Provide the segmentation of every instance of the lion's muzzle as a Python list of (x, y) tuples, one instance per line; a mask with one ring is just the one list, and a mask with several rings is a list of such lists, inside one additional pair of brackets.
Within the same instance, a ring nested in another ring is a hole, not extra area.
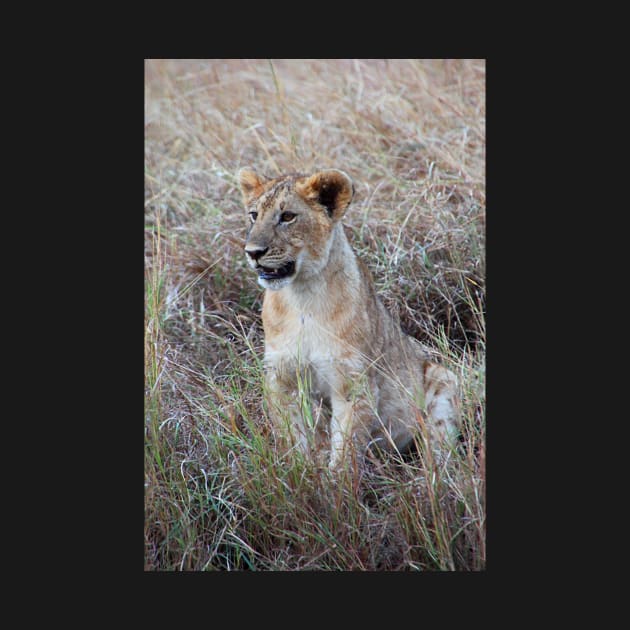
[(255, 268), (260, 278), (266, 280), (275, 280), (292, 276), (295, 272), (295, 261), (289, 261), (280, 267), (275, 269), (259, 265)]

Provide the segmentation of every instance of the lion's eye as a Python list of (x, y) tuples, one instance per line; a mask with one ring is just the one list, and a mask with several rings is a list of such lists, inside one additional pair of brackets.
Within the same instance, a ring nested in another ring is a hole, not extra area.
[(283, 212), (280, 217), (280, 221), (283, 222), (290, 222), (294, 220), (297, 215), (294, 213), (290, 212), (286, 211), (288, 212)]
[(256, 221), (258, 214), (257, 212), (251, 212), (249, 213), (252, 224), (253, 223)]

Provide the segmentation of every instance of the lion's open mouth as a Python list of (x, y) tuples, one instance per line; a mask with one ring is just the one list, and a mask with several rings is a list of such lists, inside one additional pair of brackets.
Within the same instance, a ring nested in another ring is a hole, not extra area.
[(295, 261), (289, 261), (282, 266), (276, 269), (274, 269), (258, 265), (256, 269), (260, 278), (267, 280), (280, 279), (293, 275), (295, 271)]

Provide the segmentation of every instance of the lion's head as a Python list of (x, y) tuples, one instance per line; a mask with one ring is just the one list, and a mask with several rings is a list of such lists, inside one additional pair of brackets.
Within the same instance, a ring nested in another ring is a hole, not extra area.
[(297, 278), (304, 279), (321, 272), (327, 263), (330, 250), (332, 230), (343, 216), (352, 198), (354, 191), (351, 179), (340, 170), (324, 170), (308, 176), (294, 174), (271, 179), (260, 176), (250, 169), (244, 168), (239, 171), (238, 178), (250, 224), (247, 236), (245, 248), (249, 264), (258, 274), (258, 283), (265, 288), (276, 290), (288, 285)]

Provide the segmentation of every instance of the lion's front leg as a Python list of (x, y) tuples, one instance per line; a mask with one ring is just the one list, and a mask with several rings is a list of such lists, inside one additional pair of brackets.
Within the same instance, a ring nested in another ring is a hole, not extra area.
[(375, 394), (376, 384), (368, 382), (368, 379), (358, 376), (345, 381), (345, 385), (340, 386), (331, 397), (332, 409), (332, 415), (330, 429), (330, 453), (329, 468), (334, 471), (339, 470), (346, 462), (356, 464), (360, 469), (370, 438), (370, 434), (373, 421), (375, 404), (372, 398)]
[(279, 375), (279, 371), (274, 367), (268, 367), (265, 373), (265, 397), (268, 405), (269, 415), (272, 422), (275, 437), (282, 451), (286, 452), (295, 446), (303, 453), (307, 454), (309, 450), (308, 431), (303, 419), (303, 398), (304, 392), (300, 392), (296, 380)]

